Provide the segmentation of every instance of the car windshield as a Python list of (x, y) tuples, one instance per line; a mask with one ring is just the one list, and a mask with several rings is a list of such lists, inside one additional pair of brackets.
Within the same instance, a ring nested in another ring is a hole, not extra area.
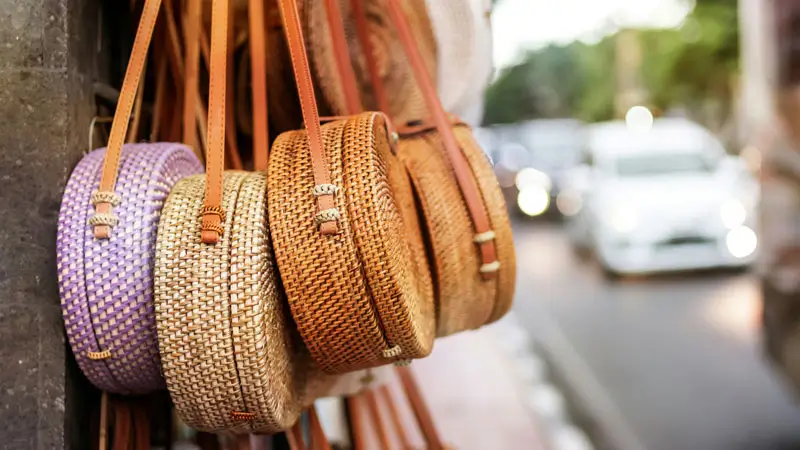
[(616, 174), (623, 177), (634, 176), (658, 175), (684, 173), (708, 173), (714, 171), (714, 165), (712, 160), (705, 155), (698, 153), (690, 153), (663, 153), (620, 157), (615, 162), (615, 168)]

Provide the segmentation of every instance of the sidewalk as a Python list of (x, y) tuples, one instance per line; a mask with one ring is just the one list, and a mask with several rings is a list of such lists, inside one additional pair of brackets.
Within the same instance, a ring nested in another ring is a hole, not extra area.
[[(593, 446), (583, 431), (571, 422), (564, 396), (548, 379), (548, 369), (544, 361), (535, 352), (528, 334), (511, 314), (497, 323), (480, 329), (437, 340), (432, 356), (412, 362), (411, 370), (427, 405), (442, 443), (450, 450), (592, 450)], [(434, 449), (424, 438), (396, 371), (388, 370), (376, 379), (383, 379), (361, 395), (348, 400), (362, 431), (356, 449)], [(341, 399), (334, 397), (317, 402), (325, 430), (335, 447), (352, 448), (344, 416), (346, 407)]]
[(443, 440), (448, 444), (459, 450), (549, 449), (540, 423), (526, 404), (526, 387), (521, 383), (516, 363), (500, 341), (502, 337), (496, 328), (488, 327), (480, 330), (469, 332), (438, 340), (434, 352), (430, 357), (413, 363), (413, 369)]

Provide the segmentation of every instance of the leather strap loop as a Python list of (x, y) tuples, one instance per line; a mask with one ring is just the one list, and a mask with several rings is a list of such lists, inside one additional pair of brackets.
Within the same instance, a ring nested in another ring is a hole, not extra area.
[(214, 244), (221, 238), (222, 220), (221, 208), (224, 162), (226, 122), (226, 107), (228, 43), (228, 21), (229, 9), (228, 0), (212, 0), (212, 7), (210, 57), (210, 74), (209, 99), (207, 133), (208, 149), (206, 157), (206, 182), (205, 203), (203, 212), (201, 238), (203, 243)]
[[(295, 0), (279, 0), (279, 4), (286, 37), (291, 57), (293, 70), (298, 90), (303, 117), (306, 128), (310, 151), (314, 182), (316, 186), (331, 184), (330, 170), (324, 149), (314, 89), (311, 79), (311, 74), (298, 11)], [(336, 209), (333, 195), (321, 195), (316, 197), (318, 212)], [(338, 233), (338, 223), (334, 220), (329, 220), (319, 224), (319, 231), (325, 235)]]
[(358, 84), (348, 49), (346, 36), (344, 30), (344, 22), (342, 16), (339, 0), (325, 0), (326, 16), (332, 44), (336, 66), (345, 96), (345, 102), (347, 109), (346, 114), (354, 115), (363, 111)]
[[(122, 146), (125, 140), (137, 89), (140, 83), (142, 76), (148, 51), (160, 8), (161, 0), (146, 0), (140, 20), (122, 87), (111, 130), (102, 170), (99, 191), (113, 193), (115, 187)], [(101, 239), (109, 238), (111, 226), (103, 224), (99, 224), (94, 227), (94, 237)], [(100, 202), (95, 205), (96, 214), (111, 214), (112, 205), (108, 202)]]
[[(442, 106), (435, 88), (426, 69), (421, 55), (418, 49), (401, 5), (398, 0), (388, 0), (390, 18), (394, 24), (405, 52), (410, 62), (416, 79), (425, 99), (429, 112), (432, 116), (444, 145), (446, 153), (465, 201), (477, 236), (491, 231), (491, 226), (485, 206), (483, 198), (468, 162), (460, 146), (450, 125), (449, 119)], [(492, 267), (497, 264), (496, 248), (493, 240), (477, 243), (481, 255), (482, 267)], [(496, 277), (496, 271), (480, 271), (484, 279), (491, 279)]]
[(266, 61), (267, 35), (265, 31), (265, 15), (264, 0), (249, 0), (249, 14), (251, 67), (253, 116), (253, 147), (254, 169), (260, 171), (266, 171), (267, 167), (269, 147), (268, 120), (268, 101)]

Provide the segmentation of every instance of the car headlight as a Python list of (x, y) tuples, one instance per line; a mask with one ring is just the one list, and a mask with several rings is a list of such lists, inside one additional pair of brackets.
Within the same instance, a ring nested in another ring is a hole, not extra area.
[(619, 233), (627, 234), (633, 232), (639, 225), (639, 217), (636, 211), (630, 207), (614, 207), (611, 211), (608, 217), (609, 223), (613, 229)]
[(552, 180), (546, 173), (532, 168), (524, 168), (517, 173), (515, 181), (517, 188), (521, 191), (527, 187), (538, 186), (549, 192), (552, 187)]
[(532, 186), (528, 186), (520, 190), (517, 197), (517, 203), (520, 210), (525, 214), (532, 217), (540, 215), (546, 211), (550, 203), (550, 197), (548, 192), (543, 187), (534, 185)]
[(737, 258), (745, 258), (750, 256), (756, 251), (758, 244), (758, 239), (756, 233), (751, 229), (745, 226), (739, 226), (729, 231), (726, 237), (726, 246), (731, 255)]
[(567, 217), (576, 215), (580, 212), (583, 206), (582, 199), (579, 193), (573, 190), (569, 189), (560, 192), (556, 199), (556, 205), (560, 213)]
[(724, 226), (728, 229), (734, 229), (744, 224), (747, 218), (747, 211), (745, 205), (740, 201), (736, 199), (728, 199), (720, 208), (720, 217)]

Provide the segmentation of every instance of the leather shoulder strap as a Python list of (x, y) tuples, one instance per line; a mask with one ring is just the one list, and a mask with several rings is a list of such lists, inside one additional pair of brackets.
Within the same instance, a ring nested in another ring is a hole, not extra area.
[(112, 450), (130, 450), (132, 441), (134, 441), (133, 434), (133, 419), (130, 408), (126, 403), (119, 401), (114, 401), (114, 435), (112, 447)]
[(387, 0), (391, 19), (397, 31), (403, 47), (424, 97), (429, 111), (432, 115), (444, 145), (447, 156), (468, 209), (475, 231), (475, 240), (481, 254), (482, 265), (480, 271), (485, 280), (494, 278), (499, 267), (493, 233), (483, 198), (468, 162), (462, 151), (439, 99), (438, 95), (420, 54), (399, 0)]
[(338, 188), (331, 184), (330, 170), (323, 144), (321, 129), (314, 90), (297, 6), (294, 0), (280, 0), (279, 4), (286, 37), (291, 57), (293, 70), (298, 90), (302, 112), (308, 136), (313, 175), (315, 185), (313, 189), (317, 200), (319, 229), (322, 234), (338, 234), (338, 212), (335, 207), (334, 196)]
[(354, 72), (348, 48), (344, 25), (344, 21), (342, 15), (339, 0), (325, 0), (326, 16), (334, 53), (337, 69), (344, 93), (347, 110), (345, 113), (351, 115), (361, 113), (364, 109), (361, 102), (357, 79)]
[(187, 10), (185, 24), (185, 58), (184, 69), (185, 67), (183, 118), (183, 143), (192, 148), (196, 148), (197, 140), (196, 113), (195, 109), (198, 96), (198, 86), (200, 43), (202, 23), (202, 11), (203, 1), (189, 1), (187, 5)]
[(92, 199), (95, 206), (95, 214), (91, 221), (94, 225), (94, 236), (99, 239), (104, 239), (110, 236), (111, 226), (117, 221), (111, 210), (112, 204), (120, 201), (114, 190), (123, 143), (125, 139), (137, 90), (143, 73), (145, 62), (160, 8), (161, 0), (146, 0), (140, 20), (113, 121), (108, 145), (104, 159), (99, 189)]
[(250, 44), (252, 88), (253, 120), (253, 154), (255, 170), (266, 171), (268, 158), (269, 145), (268, 122), (268, 102), (266, 62), (267, 34), (265, 30), (265, 15), (264, 0), (249, 0), (249, 20), (250, 34), (249, 38)]
[(397, 367), (396, 370), (401, 382), (404, 391), (410, 403), (416, 420), (428, 444), (428, 449), (433, 450), (445, 450), (445, 446), (440, 437), (432, 416), (424, 399), (411, 370), (409, 367)]
[(298, 419), (298, 422), (288, 430), (285, 433), (289, 446), (290, 450), (308, 450), (307, 446), (304, 439), (302, 425), (302, 421)]
[(320, 420), (315, 406), (312, 406), (309, 410), (309, 424), (311, 439), (311, 446), (313, 450), (331, 450), (331, 446), (325, 433)]
[(223, 181), (226, 123), (226, 109), (228, 42), (228, 23), (229, 9), (228, 0), (212, 0), (212, 7), (210, 58), (210, 75), (209, 98), (207, 132), (208, 150), (206, 157), (206, 181), (205, 202), (203, 210), (201, 237), (203, 243), (216, 244), (224, 231), (222, 225), (225, 213), (221, 206)]
[(373, 92), (379, 109), (386, 114), (390, 114), (390, 105), (384, 84), (375, 57), (375, 50), (370, 36), (368, 19), (363, 5), (362, 0), (351, 0), (351, 6), (355, 20), (357, 36), (366, 62)]
[(412, 448), (412, 446), (408, 435), (408, 431), (402, 421), (397, 403), (394, 398), (388, 384), (379, 387), (378, 392), (386, 404), (389, 415), (400, 444), (400, 448), (405, 449)]

